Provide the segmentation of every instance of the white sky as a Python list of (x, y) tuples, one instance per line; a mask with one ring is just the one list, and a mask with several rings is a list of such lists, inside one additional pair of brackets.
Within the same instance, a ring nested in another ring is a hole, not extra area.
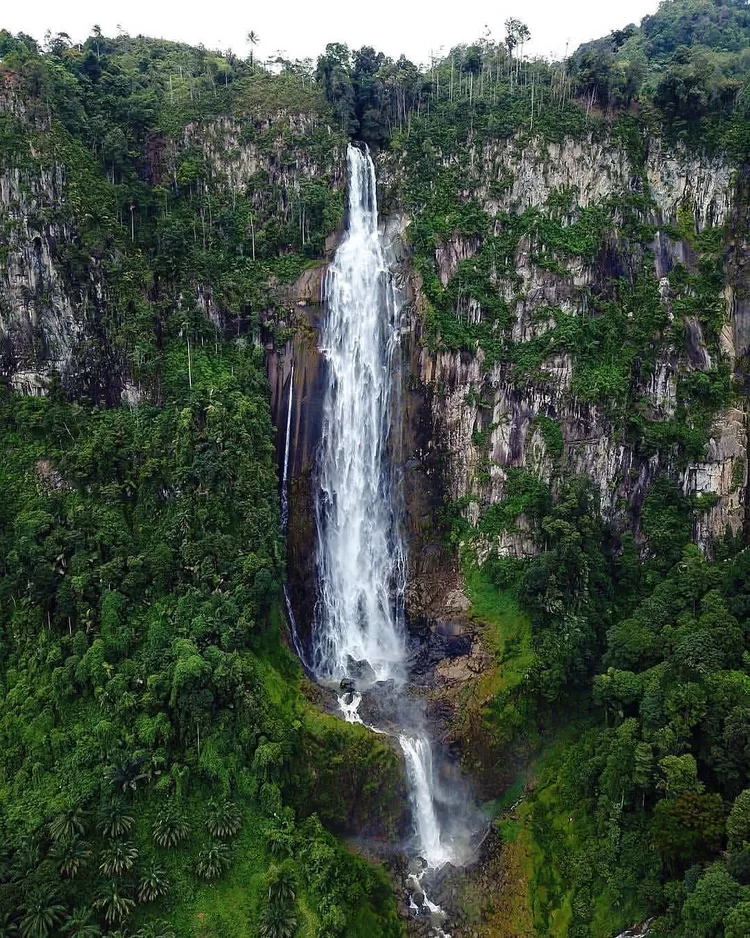
[(659, 0), (629, 0), (625, 3), (608, 0), (368, 0), (277, 0), (260, 4), (257, 8), (231, 0), (215, 3), (190, 0), (129, 0), (115, 3), (109, 0), (7, 0), (0, 12), (0, 28), (29, 33), (41, 41), (46, 30), (67, 32), (75, 42), (83, 39), (96, 22), (108, 36), (115, 34), (118, 25), (131, 34), (143, 34), (223, 49), (232, 48), (237, 54), (246, 55), (245, 34), (252, 28), (261, 38), (255, 54), (263, 60), (281, 49), (289, 58), (316, 57), (328, 42), (346, 42), (352, 49), (367, 44), (395, 58), (402, 53), (417, 63), (427, 63), (431, 51), (446, 51), (453, 45), (478, 39), (489, 28), (494, 39), (504, 38), (503, 22), (511, 15), (525, 21), (531, 32), (530, 54), (562, 56), (568, 42), (571, 52), (582, 42), (597, 38), (655, 11)]

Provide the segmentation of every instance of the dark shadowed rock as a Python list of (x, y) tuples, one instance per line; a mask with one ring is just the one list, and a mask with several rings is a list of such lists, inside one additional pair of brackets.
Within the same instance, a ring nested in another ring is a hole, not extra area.
[(366, 683), (372, 683), (375, 679), (376, 675), (373, 669), (366, 659), (356, 660), (351, 655), (347, 655), (346, 662), (346, 668), (348, 676), (359, 682)]

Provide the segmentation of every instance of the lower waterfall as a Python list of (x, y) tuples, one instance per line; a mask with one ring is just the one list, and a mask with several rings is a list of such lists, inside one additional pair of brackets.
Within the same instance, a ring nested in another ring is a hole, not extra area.
[[(348, 221), (346, 233), (328, 270), (324, 286), (325, 312), (320, 341), (325, 367), (322, 433), (317, 459), (315, 487), (317, 597), (309, 658), (303, 660), (319, 682), (336, 687), (341, 713), (348, 722), (364, 723), (359, 711), (365, 693), (378, 694), (383, 682), (395, 688), (399, 700), (397, 726), (369, 727), (397, 738), (404, 756), (414, 831), (408, 850), (413, 857), (412, 894), (420, 897), (420, 905), (410, 902), (417, 914), (431, 915), (438, 936), (442, 911), (424, 895), (422, 881), (428, 871), (465, 859), (468, 836), (455, 837), (444, 829), (431, 743), (417, 702), (407, 695), (407, 633), (404, 614), (405, 551), (401, 535), (399, 478), (389, 463), (389, 438), (393, 424), (392, 393), (399, 341), (401, 298), (390, 273), (379, 234), (374, 166), (369, 153), (350, 145), (347, 152), (348, 182)], [(283, 468), (282, 513), (286, 522), (291, 395), (291, 385)], [(291, 625), (296, 649), (301, 652), (292, 615)]]
[(401, 734), (399, 740), (405, 759), (412, 798), (415, 823), (420, 843), (420, 852), (430, 868), (437, 868), (455, 859), (455, 852), (443, 844), (440, 824), (437, 817), (433, 792), (433, 776), (432, 753), (429, 741), (425, 738), (414, 737)]

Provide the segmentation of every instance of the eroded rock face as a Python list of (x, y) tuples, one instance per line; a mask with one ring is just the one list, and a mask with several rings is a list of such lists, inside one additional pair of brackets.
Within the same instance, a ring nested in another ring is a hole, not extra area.
[[(694, 540), (709, 551), (712, 539), (741, 528), (745, 515), (747, 436), (744, 411), (734, 408), (717, 415), (704, 459), (684, 467), (668, 454), (645, 454), (599, 406), (578, 400), (573, 389), (574, 363), (569, 353), (554, 354), (529, 378), (521, 381), (507, 364), (487, 365), (483, 351), (432, 350), (425, 341), (421, 282), (409, 263), (408, 218), (393, 212), (383, 223), (393, 270), (406, 292), (399, 376), (399, 421), (391, 440), (394, 461), (401, 471), (409, 565), (407, 612), (415, 632), (433, 637), (432, 656), (444, 653), (436, 624), (463, 617), (465, 610), (454, 605), (461, 585), (454, 555), (445, 549), (438, 514), (445, 501), (469, 501), (464, 513), (470, 522), (505, 497), (509, 469), (525, 468), (552, 484), (560, 469), (589, 476), (598, 490), (603, 513), (622, 528), (638, 523), (640, 508), (655, 477), (666, 474), (687, 494), (711, 494), (716, 502), (695, 521)], [(649, 250), (667, 324), (682, 324), (686, 341), (678, 348), (663, 339), (654, 367), (639, 390), (651, 420), (667, 420), (675, 414), (680, 374), (713, 370), (718, 363), (695, 316), (679, 317), (670, 280), (677, 265), (692, 269), (697, 261), (691, 241), (678, 237), (678, 212), (690, 212), (696, 231), (725, 223), (734, 243), (729, 281), (724, 297), (728, 319), (719, 343), (723, 359), (738, 368), (750, 345), (750, 313), (743, 307), (750, 267), (747, 262), (747, 211), (733, 189), (728, 168), (719, 160), (694, 156), (652, 141), (643, 170), (654, 205), (652, 221), (657, 230)], [(573, 189), (580, 208), (643, 186), (626, 152), (609, 143), (591, 141), (521, 147), (511, 140), (493, 143), (473, 155), (481, 204), (490, 216), (542, 206), (554, 190)], [(307, 271), (287, 292), (284, 301), (301, 325), (293, 342), (281, 353), (268, 355), (276, 427), (283, 427), (292, 359), (295, 363), (290, 467), (293, 514), (308, 518), (290, 537), (290, 576), (302, 576), (295, 590), (301, 607), (310, 603), (314, 541), (311, 476), (320, 429), (320, 358), (315, 337), (325, 265)], [(608, 290), (612, 278), (630, 275), (630, 265), (646, 261), (642, 250), (614, 233), (591, 264), (570, 258), (564, 270), (537, 267), (532, 243), (522, 237), (516, 250), (514, 287), (499, 279), (498, 289), (515, 313), (510, 334), (514, 343), (531, 342), (555, 325), (545, 310), (553, 308), (571, 315), (589, 315), (589, 294)], [(538, 550), (530, 526), (521, 517), (515, 528), (479, 542), (480, 560), (494, 554), (526, 557)], [(438, 277), (446, 286), (461, 262), (469, 262), (481, 248), (480, 239), (456, 234), (435, 246)], [(430, 672), (442, 686), (473, 680), (475, 650), (447, 658), (445, 669)], [(551, 453), (539, 420), (547, 417), (560, 428), (561, 452)], [(482, 321), (482, 307), (469, 299), (458, 313), (472, 322)], [(392, 160), (384, 165), (383, 179), (396, 174)]]
[[(704, 460), (684, 467), (668, 454), (646, 456), (598, 406), (578, 402), (572, 388), (573, 360), (563, 353), (545, 360), (534, 377), (521, 383), (507, 365), (486, 366), (483, 351), (430, 350), (421, 340), (422, 295), (419, 277), (410, 277), (412, 312), (407, 341), (412, 395), (416, 384), (422, 399), (403, 415), (411, 424), (414, 473), (422, 476), (411, 488), (418, 493), (438, 490), (450, 501), (472, 499), (464, 510), (468, 520), (475, 524), (481, 511), (504, 498), (509, 468), (528, 468), (544, 481), (552, 480), (556, 464), (539, 429), (539, 418), (551, 418), (560, 428), (563, 443), (558, 465), (591, 478), (599, 492), (603, 514), (622, 526), (638, 522), (639, 510), (649, 486), (658, 475), (668, 474), (686, 494), (713, 495), (717, 503), (697, 518), (694, 540), (709, 551), (711, 540), (743, 526), (745, 510), (747, 432), (744, 412), (732, 408), (717, 415)], [(750, 279), (747, 244), (748, 217), (741, 193), (735, 193), (729, 167), (717, 158), (698, 157), (655, 140), (650, 145), (644, 172), (654, 206), (652, 224), (659, 227), (652, 246), (654, 274), (668, 321), (675, 322), (669, 277), (678, 263), (692, 270), (696, 262), (691, 242), (674, 237), (679, 213), (689, 213), (697, 233), (709, 226), (726, 225), (735, 245), (725, 297), (727, 323), (719, 342), (724, 360), (735, 366), (750, 346), (750, 315), (744, 299)], [(576, 202), (581, 208), (643, 186), (626, 153), (611, 144), (593, 141), (521, 146), (514, 139), (489, 144), (473, 155), (473, 172), (478, 182), (478, 199), (489, 216), (543, 206), (553, 191), (574, 190)], [(514, 262), (519, 288), (497, 285), (515, 311), (512, 342), (526, 343), (551, 328), (544, 309), (550, 306), (572, 315), (587, 315), (589, 293), (607, 289), (608, 278), (629, 275), (629, 264), (644, 261), (637, 249), (616, 239), (590, 266), (570, 259), (564, 272), (535, 267), (529, 241), (521, 239)], [(710, 371), (720, 364), (710, 352), (696, 316), (683, 317), (684, 349), (662, 343), (653, 372), (639, 393), (651, 406), (650, 419), (665, 420), (675, 415), (679, 374)], [(456, 235), (436, 246), (435, 257), (440, 282), (447, 286), (460, 263), (478, 253), (480, 240)], [(482, 545), (482, 552), (527, 556), (536, 552), (533, 540), (522, 519), (518, 528)], [(455, 315), (463, 320), (482, 321), (482, 309), (468, 301)], [(411, 588), (414, 610), (436, 604), (416, 585)], [(421, 502), (407, 498), (410, 529)], [(419, 550), (412, 569), (415, 580), (423, 578)], [(437, 482), (422, 467), (434, 466)], [(414, 446), (418, 435), (425, 445)]]
[[(79, 243), (79, 235), (65, 206), (67, 184), (63, 167), (55, 165), (49, 168), (5, 168), (0, 171), (0, 244), (4, 249), (4, 263), (0, 264), (0, 348), (2, 355), (2, 370), (13, 388), (23, 393), (37, 395), (46, 393), (51, 372), (56, 371), (66, 385), (77, 382), (79, 373), (88, 370), (87, 387), (81, 391), (111, 400), (118, 398), (120, 389), (115, 376), (110, 387), (105, 387), (105, 376), (114, 378), (103, 361), (92, 361), (91, 356), (102, 358), (103, 348), (86, 348), (85, 337), (92, 328), (102, 304), (102, 284), (95, 262), (90, 267), (88, 279), (75, 283), (63, 268), (62, 251)], [(98, 374), (100, 387), (95, 389)]]
[[(98, 246), (95, 253), (80, 234), (85, 215), (74, 190), (80, 179), (71, 180), (63, 162), (57, 162), (52, 154), (23, 152), (0, 163), (0, 372), (16, 390), (28, 394), (45, 394), (52, 374), (58, 374), (71, 397), (86, 396), (109, 405), (137, 405), (149, 391), (138, 386), (126, 357), (116, 346), (103, 323), (116, 295), (111, 269), (121, 260), (116, 245)], [(187, 124), (175, 137), (153, 133), (144, 149), (144, 174), (151, 185), (178, 185), (178, 168), (186, 150), (201, 152), (214, 189), (236, 194), (252, 184), (261, 192), (278, 191), (280, 201), (292, 199), (306, 182), (324, 177), (338, 188), (344, 185), (344, 155), (335, 142), (317, 158), (309, 149), (309, 139), (316, 127), (316, 115), (281, 111), (237, 119), (222, 117)], [(198, 279), (169, 301), (195, 305), (212, 325), (229, 336), (240, 335), (240, 318), (215, 298), (215, 285)], [(272, 282), (268, 284), (273, 316), (299, 302), (319, 302), (322, 267), (311, 267), (295, 285)], [(50, 128), (46, 114), (29, 112), (10, 75), (0, 76), (0, 109), (43, 136)], [(269, 211), (284, 215), (285, 205), (271, 204)], [(258, 311), (262, 329), (266, 311)], [(254, 236), (251, 220), (248, 238)]]
[[(480, 186), (479, 197), (489, 215), (543, 205), (553, 191), (576, 188), (578, 205), (583, 208), (607, 198), (617, 191), (638, 191), (640, 186), (627, 153), (612, 142), (589, 139), (585, 141), (567, 139), (561, 143), (545, 143), (537, 139), (531, 144), (520, 145), (516, 138), (484, 144), (480, 152), (475, 152), (475, 170), (486, 185)], [(653, 139), (649, 144), (645, 167), (650, 193), (656, 205), (657, 215), (655, 223), (662, 224), (675, 218), (679, 207), (688, 207), (692, 213), (699, 231), (707, 226), (724, 224), (732, 209), (731, 169), (719, 158), (710, 158), (689, 153), (685, 147), (669, 148), (661, 139)], [(497, 195), (498, 183), (505, 189)]]

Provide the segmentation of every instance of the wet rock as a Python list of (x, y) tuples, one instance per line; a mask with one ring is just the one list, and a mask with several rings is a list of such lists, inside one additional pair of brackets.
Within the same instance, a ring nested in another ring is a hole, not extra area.
[(346, 662), (346, 669), (349, 676), (357, 681), (365, 683), (371, 683), (375, 681), (376, 674), (367, 659), (355, 660), (351, 655), (347, 655)]
[(468, 611), (471, 607), (471, 602), (462, 590), (456, 589), (451, 591), (446, 595), (445, 604), (447, 611), (463, 613)]
[(355, 681), (350, 678), (342, 678), (340, 684), (340, 690), (347, 694), (354, 694), (356, 691), (356, 686)]
[(427, 863), (425, 859), (419, 856), (417, 856), (410, 859), (408, 867), (410, 874), (420, 874), (427, 867)]
[(365, 723), (387, 731), (396, 730), (400, 726), (403, 704), (403, 698), (393, 679), (385, 681), (378, 681), (362, 691), (362, 701), (359, 708), (359, 713)]

